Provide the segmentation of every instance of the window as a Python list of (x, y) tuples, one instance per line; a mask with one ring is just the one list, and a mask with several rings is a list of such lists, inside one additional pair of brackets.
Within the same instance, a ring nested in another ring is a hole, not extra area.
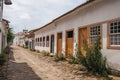
[(58, 39), (62, 39), (62, 33), (59, 33), (58, 35)]
[(37, 42), (38, 40), (37, 44), (39, 47), (39, 38), (37, 38)]
[(39, 38), (37, 38), (37, 46), (39, 46)]
[(34, 40), (36, 41), (35, 45), (37, 46), (37, 38)]
[(40, 45), (41, 40), (40, 42), (40, 36), (39, 39), (39, 47)]
[(49, 36), (47, 36), (46, 39), (46, 47), (49, 47)]
[[(73, 36), (73, 31), (69, 31), (68, 33), (67, 31), (67, 38), (72, 38)], [(62, 36), (61, 35), (61, 37), (62, 37)]]
[(37, 39), (36, 37), (36, 41), (37, 43)]
[(109, 45), (114, 46), (120, 46), (120, 20), (118, 21), (116, 21), (109, 23)]
[(90, 29), (90, 44), (94, 44), (92, 43), (96, 42), (97, 39), (101, 37), (101, 30), (100, 25), (95, 25), (97, 26), (91, 26)]
[(42, 46), (42, 37), (40, 37), (40, 46)]
[(38, 41), (39, 43), (39, 39), (38, 37)]
[(43, 37), (43, 47), (45, 47), (45, 37)]

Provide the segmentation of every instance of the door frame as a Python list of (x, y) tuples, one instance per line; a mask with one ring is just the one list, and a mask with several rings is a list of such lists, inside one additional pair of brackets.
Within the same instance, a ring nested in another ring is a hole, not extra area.
[[(58, 32), (57, 35), (57, 48), (56, 49), (58, 55), (58, 34), (62, 33), (62, 40), (63, 40), (63, 32), (61, 31), (62, 32)], [(62, 44), (62, 43), (61, 42), (61, 44)], [(61, 46), (61, 48), (62, 48), (62, 47)], [(62, 50), (61, 51), (62, 53)], [(62, 41), (62, 42), (63, 42), (63, 41)]]
[[(66, 52), (67, 52), (67, 32), (72, 31), (73, 31), (73, 45), (74, 43), (74, 29), (70, 29), (65, 31), (65, 57), (69, 56), (68, 55)], [(74, 50), (74, 44), (73, 46), (73, 50)], [(73, 51), (73, 52), (74, 52), (75, 51)]]
[[(89, 27), (85, 26), (83, 27), (79, 27), (78, 30), (78, 48), (81, 49), (82, 49), (80, 45), (81, 40), (80, 39), (80, 30), (82, 29), (86, 29), (87, 30), (86, 33), (87, 31), (86, 35), (87, 39), (86, 38), (88, 46), (89, 44), (90, 39), (89, 41), (90, 37), (89, 39)], [(86, 52), (84, 51), (82, 51), (83, 55), (86, 56)]]
[(50, 37), (51, 41), (50, 42), (50, 53), (52, 53), (52, 35), (54, 38), (54, 48), (55, 46), (55, 37), (53, 33)]
[(87, 41), (89, 45), (89, 40), (90, 42), (89, 37), (89, 27), (85, 26), (81, 27), (79, 27), (78, 30), (78, 46), (80, 49), (80, 32), (79, 34), (80, 30), (81, 29), (82, 29), (86, 28), (87, 30), (87, 35), (88, 41)]
[[(79, 39), (80, 35), (79, 34), (79, 30), (82, 28), (87, 28), (87, 34), (88, 42), (87, 40), (89, 47), (90, 45), (90, 26), (93, 26), (100, 25), (101, 32), (100, 30), (101, 34), (100, 35), (102, 39), (103, 36), (102, 37), (103, 32), (102, 34), (103, 29), (102, 31), (102, 26), (103, 22), (98, 22), (96, 23), (90, 24), (83, 26), (78, 27), (78, 45), (79, 47), (80, 40)], [(102, 40), (101, 38), (101, 48), (103, 48)]]

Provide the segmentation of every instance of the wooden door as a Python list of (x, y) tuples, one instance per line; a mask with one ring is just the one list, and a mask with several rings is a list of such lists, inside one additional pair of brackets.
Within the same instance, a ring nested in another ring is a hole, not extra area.
[(54, 35), (51, 35), (51, 51), (49, 52), (54, 53)]
[(58, 33), (57, 36), (57, 54), (61, 54), (62, 52), (62, 33)]
[(73, 55), (73, 31), (68, 31), (66, 34), (66, 57), (70, 56), (68, 55)]
[(87, 33), (88, 35), (87, 31), (87, 27), (83, 28), (80, 28), (79, 31), (79, 46), (81, 50), (81, 51), (83, 54), (84, 55), (87, 53), (85, 52), (83, 47), (86, 42), (88, 42), (88, 40)]

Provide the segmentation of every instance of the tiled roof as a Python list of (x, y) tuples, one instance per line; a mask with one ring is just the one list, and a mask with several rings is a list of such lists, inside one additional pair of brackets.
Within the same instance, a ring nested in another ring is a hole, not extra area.
[(89, 0), (84, 3), (80, 5), (68, 12), (55, 19), (49, 23), (35, 30), (34, 32), (39, 30), (47, 26), (48, 25), (49, 25), (59, 19), (73, 12), (79, 8), (84, 6), (94, 1), (97, 1), (95, 0)]

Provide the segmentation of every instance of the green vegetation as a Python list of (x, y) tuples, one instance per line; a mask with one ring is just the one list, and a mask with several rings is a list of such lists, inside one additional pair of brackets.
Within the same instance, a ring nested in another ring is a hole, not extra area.
[(8, 52), (8, 47), (6, 47), (0, 54), (0, 64), (1, 66), (4, 65), (4, 64), (6, 60), (6, 56)]
[(28, 48), (27, 46), (23, 44), (22, 46), (19, 46), (25, 49), (29, 49)]
[(74, 56), (71, 55), (67, 58), (69, 58), (68, 62), (71, 64), (79, 64), (80, 62), (79, 58), (76, 57), (76, 59)]
[(35, 50), (36, 49), (31, 49), (29, 50), (34, 52)]
[(42, 50), (44, 51), (40, 52), (45, 56), (49, 56), (51, 54), (47, 51)]
[(7, 43), (9, 43), (13, 41), (14, 37), (13, 29), (12, 28), (8, 28), (7, 39)]
[(77, 52), (78, 56), (79, 60), (80, 58), (80, 63), (85, 66), (88, 70), (88, 71), (92, 71), (93, 73), (98, 74), (101, 76), (106, 77), (107, 80), (111, 80), (110, 79), (108, 76), (108, 72), (106, 66), (106, 58), (102, 56), (100, 45), (100, 39), (98, 39), (91, 47), (87, 46), (89, 45), (85, 43), (84, 45), (84, 49), (86, 52), (86, 56), (85, 56), (81, 53), (82, 52), (78, 50), (78, 54)]
[[(37, 52), (37, 50), (33, 49), (29, 49), (30, 51)], [(39, 52), (40, 52), (40, 51), (39, 50)]]
[(40, 51), (38, 50), (35, 51), (38, 53), (40, 53)]
[(64, 55), (61, 53), (59, 54), (57, 54), (54, 58), (56, 62), (60, 61), (64, 61), (65, 59)]
[(5, 63), (6, 59), (5, 58), (5, 54), (2, 52), (0, 55), (0, 64), (1, 66)]

